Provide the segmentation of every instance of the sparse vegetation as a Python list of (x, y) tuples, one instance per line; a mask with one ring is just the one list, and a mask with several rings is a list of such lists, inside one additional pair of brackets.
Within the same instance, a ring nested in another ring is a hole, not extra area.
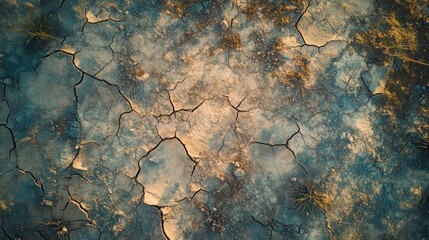
[(429, 137), (425, 136), (423, 136), (423, 135), (419, 133), (419, 138), (415, 140), (414, 139), (414, 144), (415, 142), (416, 146), (425, 150), (429, 150)]
[(296, 90), (309, 89), (312, 85), (309, 67), (310, 67), (310, 58), (305, 54), (304, 54), (294, 56), (291, 60), (286, 62), (286, 63), (283, 67), (275, 69), (273, 75), (282, 83)]
[(286, 47), (285, 48), (284, 44), (281, 39), (278, 38), (273, 40), (269, 39), (264, 32), (257, 30), (259, 31), (253, 31), (250, 36), (251, 39), (255, 45), (254, 57), (262, 66), (265, 71), (273, 71), (277, 70), (280, 66), (284, 65), (285, 61), (282, 51), (284, 51)]
[(235, 33), (231, 31), (225, 31), (222, 37), (220, 44), (220, 48), (224, 50), (237, 50), (241, 49), (242, 45), (241, 39), (239, 34)]
[(325, 193), (323, 193), (318, 184), (313, 181), (309, 180), (304, 180), (298, 187), (293, 190), (293, 200), (294, 206), (296, 210), (304, 213), (315, 214), (316, 210), (320, 210), (326, 213), (329, 203), (328, 199)]
[(429, 60), (426, 47), (428, 39), (427, 29), (416, 24), (410, 24), (425, 20), (417, 16), (410, 15), (406, 2), (395, 1), (385, 8), (378, 8), (378, 16), (383, 16), (374, 21), (369, 21), (362, 30), (356, 31), (355, 40), (352, 46), (357, 50), (367, 52), (368, 63), (374, 64), (380, 66), (392, 66), (383, 88), (383, 97), (379, 99), (383, 109), (390, 118), (392, 122), (405, 118), (409, 113), (411, 104), (411, 97), (414, 92), (413, 88), (417, 85), (425, 86), (427, 83), (427, 71), (429, 64)]
[(263, 10), (262, 12), (265, 17), (271, 21), (273, 21), (276, 26), (280, 27), (286, 24), (290, 24), (292, 22), (291, 15), (293, 12), (300, 9), (300, 7), (284, 3), (280, 4), (269, 3)]
[(426, 158), (429, 159), (429, 134), (425, 134), (419, 131), (417, 133), (417, 138), (412, 140), (415, 145), (416, 146), (424, 151)]
[(304, 2), (301, 0), (297, 0), (287, 3), (276, 3), (271, 1), (265, 0), (255, 0), (253, 1), (249, 1), (241, 7), (241, 11), (245, 14), (248, 19), (252, 19), (257, 16), (258, 12), (262, 13), (263, 17), (272, 22), (278, 27), (282, 27), (284, 25), (293, 23), (295, 19), (304, 7)]
[(21, 33), (25, 35), (27, 39), (27, 45), (30, 43), (42, 44), (54, 40), (58, 39), (54, 36), (52, 26), (48, 23), (51, 16), (50, 14), (40, 15), (36, 14), (32, 9), (28, 18), (17, 24), (14, 28), (15, 31)]
[(167, 13), (176, 17), (181, 18), (185, 15), (189, 7), (190, 3), (190, 1), (167, 1), (165, 4), (165, 6)]
[[(418, 41), (416, 31), (413, 26), (401, 23), (395, 13), (385, 16), (376, 23), (368, 27), (367, 31), (361, 31), (356, 34), (356, 42), (367, 48), (371, 51), (373, 51), (378, 55), (384, 55), (384, 57), (397, 58), (407, 62), (411, 62), (429, 67), (429, 63), (410, 57), (418, 50)], [(379, 60), (385, 60), (384, 58)]]

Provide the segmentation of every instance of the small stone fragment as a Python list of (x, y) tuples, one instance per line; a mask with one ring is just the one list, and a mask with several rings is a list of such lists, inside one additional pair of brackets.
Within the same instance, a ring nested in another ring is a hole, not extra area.
[(234, 173), (235, 177), (239, 180), (245, 179), (244, 178), (244, 170), (239, 168), (240, 169), (236, 169)]
[(222, 29), (225, 30), (229, 28), (229, 24), (228, 24), (227, 20), (224, 19), (221, 23)]
[(296, 177), (292, 177), (291, 179), (290, 177), (290, 182), (294, 183), (298, 180), (297, 179)]
[(53, 205), (53, 201), (46, 199), (44, 199), (41, 204), (45, 206), (52, 207)]

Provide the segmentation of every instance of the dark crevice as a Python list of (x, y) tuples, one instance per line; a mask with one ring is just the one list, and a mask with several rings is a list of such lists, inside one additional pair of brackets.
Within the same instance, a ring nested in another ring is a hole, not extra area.
[(191, 202), (193, 200), (198, 193), (202, 192), (209, 193), (209, 192), (202, 188), (201, 187), (198, 191), (194, 192), (194, 193), (190, 198)]
[(185, 144), (176, 136), (176, 132), (174, 137), (165, 138), (161, 138), (161, 141), (160, 141), (137, 161), (140, 163), (138, 164), (139, 168), (135, 176), (132, 177), (132, 179), (137, 179), (138, 176), (141, 170), (140, 164), (141, 160), (148, 156), (161, 145), (164, 141), (176, 139), (182, 146), (185, 151), (185, 152), (189, 159), (191, 161), (195, 164), (194, 165), (191, 175), (192, 176), (198, 162), (195, 160), (193, 158), (189, 153), (187, 149)]
[[(251, 110), (243, 110), (239, 109), (239, 108), (244, 101), (246, 100), (247, 96), (242, 99), (237, 105), (238, 106), (234, 106), (231, 102), (228, 96), (224, 95), (223, 95), (227, 100), (229, 104), (236, 112), (236, 114), (234, 126), (234, 130), (233, 130), (236, 137), (239, 141), (242, 141), (241, 137), (239, 135), (237, 123), (239, 116), (239, 114), (244, 112), (248, 112)], [(223, 139), (222, 145), (219, 151), (223, 148), (224, 144), (224, 140)]]
[(160, 213), (161, 227), (162, 233), (164, 237), (168, 240), (170, 240), (170, 239), (166, 233), (165, 228), (165, 224), (164, 213), (162, 211), (163, 206), (162, 208), (162, 206), (152, 205), (148, 205), (154, 207), (158, 209)]
[(78, 104), (78, 99), (76, 91), (76, 86), (77, 86), (83, 81), (84, 75), (86, 75), (92, 78), (101, 82), (103, 82), (110, 86), (112, 86), (116, 88), (118, 92), (127, 103), (130, 109), (130, 112), (134, 111), (134, 110), (131, 103), (125, 95), (123, 94), (118, 85), (114, 84), (111, 83), (106, 80), (97, 77), (84, 71), (76, 65), (75, 61), (76, 61), (75, 57), (79, 52), (74, 53), (70, 53), (65, 51), (61, 49), (57, 50), (55, 50), (55, 51), (44, 56), (43, 58), (46, 58), (52, 55), (57, 53), (61, 53), (67, 55), (72, 56), (72, 61), (73, 65), (77, 70), (81, 72), (82, 76), (81, 75), (81, 80), (76, 84), (75, 85), (74, 91), (76, 100), (76, 110), (77, 108)]
[(72, 160), (72, 161), (67, 167), (67, 168), (62, 171), (65, 172), (71, 168), (72, 167), (75, 160), (75, 158), (76, 160), (80, 152), (81, 146), (78, 147), (80, 148), (78, 148), (76, 153)]
[(298, 162), (295, 152), (289, 147), (289, 143), (296, 134), (301, 133), (301, 130), (297, 122), (295, 122), (296, 125), (298, 129), (295, 133), (291, 135), (292, 136), (288, 138), (286, 142), (286, 148), (291, 151), (294, 156), (294, 159), (297, 164), (303, 169), (306, 174), (308, 174), (308, 172), (300, 162)]
[(39, 179), (37, 179), (31, 171), (25, 170), (21, 168), (17, 165), (16, 167), (18, 170), (19, 171), (25, 174), (29, 174), (32, 178), (34, 182), (34, 184), (40, 188), (43, 194), (45, 193), (44, 187), (43, 187), (42, 183), (40, 183)]
[[(301, 38), (304, 43), (305, 44), (300, 45), (301, 48), (305, 46), (314, 47), (316, 47), (317, 48), (319, 53), (320, 53), (320, 49), (325, 47), (327, 45), (332, 42), (343, 42), (347, 43), (346, 41), (342, 40), (332, 40), (328, 41), (322, 45), (309, 44), (306, 42), (304, 37), (298, 26), (298, 25), (305, 13), (307, 13), (308, 10), (311, 4), (311, 2), (312, 1), (308, 0), (308, 3), (306, 7), (302, 13), (299, 17), (295, 25), (294, 25)], [(328, 24), (330, 24), (329, 22)]]
[(80, 125), (81, 125), (79, 120), (78, 117), (78, 103), (79, 101), (76, 88), (77, 88), (77, 86), (81, 84), (83, 80), (84, 76), (83, 72), (82, 74), (81, 72), (81, 77), (79, 81), (75, 84), (73, 89), (75, 98), (75, 112), (76, 110), (75, 117), (75, 121)]
[(186, 76), (185, 78), (184, 78), (180, 81), (176, 83), (172, 89), (168, 89), (167, 91), (174, 91), (178, 86), (178, 85), (183, 83), (187, 78)]
[(113, 43), (115, 38), (118, 34), (117, 32), (112, 38), (112, 39), (108, 46), (111, 52), (112, 56), (112, 57), (109, 61), (109, 62), (105, 64), (105, 65), (100, 68), (100, 70), (95, 73), (94, 76), (96, 76), (106, 68), (115, 58), (115, 53), (111, 46)]
[(174, 115), (175, 117), (176, 113), (183, 112), (189, 112), (191, 113), (197, 110), (206, 100), (204, 100), (195, 107), (194, 108), (190, 108), (186, 109), (184, 108), (176, 110), (175, 109), (175, 108), (172, 101), (171, 100), (170, 95), (168, 92), (169, 98), (169, 100), (172, 107), (173, 108), (171, 113), (167, 114), (162, 114), (157, 116), (153, 116), (157, 119), (159, 119), (163, 117), (170, 117)]
[(269, 239), (273, 239), (272, 238), (274, 227), (272, 222), (270, 222), (266, 224), (263, 223), (257, 219), (252, 215), (251, 216), (252, 220), (259, 224), (260, 225), (265, 228), (270, 228), (270, 234)]
[(272, 148), (277, 147), (285, 147), (293, 154), (294, 158), (294, 160), (301, 169), (307, 174), (308, 174), (308, 172), (304, 167), (303, 165), (298, 162), (295, 152), (289, 147), (289, 143), (291, 139), (299, 133), (301, 132), (299, 125), (296, 123), (298, 130), (291, 135), (287, 140), (286, 143), (280, 143), (274, 144), (257, 141), (253, 141), (249, 143), (252, 144), (258, 144), (268, 146)]
[[(86, 216), (88, 221), (90, 221), (89, 212), (87, 209), (86, 210), (82, 204), (82, 202), (80, 202), (73, 198), (73, 197), (70, 192), (69, 187), (69, 185), (66, 186), (66, 190), (67, 192), (69, 197), (69, 201), (77, 205), (77, 206)], [(69, 181), (71, 180), (71, 176), (70, 175)], [(68, 203), (67, 203), (66, 207), (64, 209), (67, 207)]]
[(336, 240), (336, 239), (333, 232), (332, 227), (331, 229), (330, 224), (327, 219), (325, 215), (325, 227), (328, 233), (331, 240)]
[(121, 128), (121, 123), (123, 115), (132, 113), (134, 112), (138, 114), (139, 113), (135, 112), (132, 108), (130, 111), (122, 112), (119, 117), (118, 123), (118, 127), (116, 132), (115, 135), (115, 136), (119, 138), (119, 132)]
[(304, 15), (308, 10), (310, 6), (310, 0), (308, 0), (308, 3), (306, 7), (302, 13), (297, 20), (297, 21), (295, 25), (295, 27), (304, 43), (304, 45), (308, 45), (307, 44), (303, 36), (303, 35), (299, 29), (298, 25)]
[(379, 93), (373, 94), (373, 93), (367, 84), (363, 76), (361, 74), (360, 78), (365, 87), (366, 90), (369, 96), (367, 101), (366, 104), (370, 101), (372, 97), (379, 95), (381, 95), (381, 93)]
[(66, 0), (62, 0), (62, 1), (59, 8), (62, 8)]
[(5, 220), (4, 222), (4, 218), (5, 217), (1, 216), (2, 224), (0, 227), (2, 231), (4, 236), (8, 239), (11, 240), (15, 239), (16, 238), (12, 238), (3, 227)]
[(95, 145), (101, 146), (98, 143), (94, 142), (85, 142), (87, 143), (80, 144), (77, 150), (75, 155), (72, 160), (72, 162), (68, 165), (66, 169), (61, 172), (66, 172), (68, 170), (72, 168), (74, 162), (77, 158), (80, 153), (81, 148), (86, 145), (93, 144), (97, 144)]
[(195, 171), (198, 164), (198, 161), (194, 160), (190, 154), (189, 153), (187, 149), (185, 144), (183, 143), (181, 139), (176, 136), (174, 138), (179, 141), (186, 153), (186, 154), (188, 157), (194, 164), (193, 168), (191, 172), (191, 177), (192, 177)]
[[(12, 153), (15, 149), (16, 151), (17, 146), (15, 137), (13, 131), (10, 127), (7, 126), (7, 124), (0, 124), (0, 126), (2, 126), (6, 128), (9, 132), (11, 134), (12, 142), (13, 145), (11, 149), (9, 149), (8, 156), (9, 154), (8, 158), (11, 159)], [(10, 119), (7, 119), (7, 123), (8, 121)], [(10, 113), (9, 114), (10, 116)]]
[(266, 227), (269, 225), (266, 225), (260, 221), (256, 219), (252, 214), (251, 217), (251, 218), (260, 225), (265, 228)]

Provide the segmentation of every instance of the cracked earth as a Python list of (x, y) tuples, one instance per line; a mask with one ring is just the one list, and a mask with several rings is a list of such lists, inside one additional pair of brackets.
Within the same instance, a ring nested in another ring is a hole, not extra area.
[[(0, 239), (429, 239), (429, 2), (425, 0), (358, 0), (234, 1), (230, 0), (200, 1), (193, 0), (137, 1), (43, 1), (3, 0), (1, 9), (0, 52)], [(313, 211), (297, 208), (294, 194), (299, 185), (309, 181), (316, 183), (325, 205)], [(52, 37), (49, 41), (35, 41), (22, 33), (22, 22), (34, 14), (47, 17)]]

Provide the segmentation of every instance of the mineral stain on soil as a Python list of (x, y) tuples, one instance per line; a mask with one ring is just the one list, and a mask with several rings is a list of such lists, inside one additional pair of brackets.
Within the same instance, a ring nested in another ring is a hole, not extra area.
[(142, 1), (1, 0), (0, 18), (0, 239), (420, 239), (429, 239), (429, 0), (281, 0), (178, 0)]

